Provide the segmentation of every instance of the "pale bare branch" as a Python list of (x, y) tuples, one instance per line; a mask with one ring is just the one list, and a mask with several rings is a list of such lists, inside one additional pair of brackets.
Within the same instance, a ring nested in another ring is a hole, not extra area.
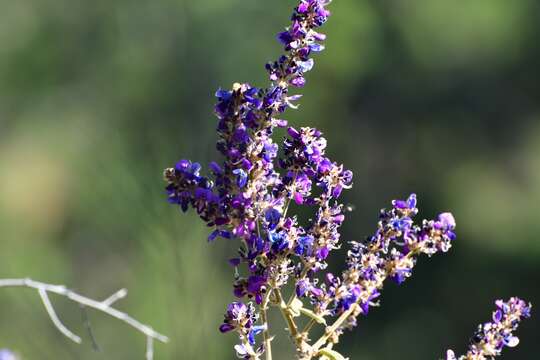
[(124, 288), (119, 290), (106, 299), (101, 302), (109, 306), (116, 302), (117, 301), (126, 297), (128, 293), (127, 289)]
[(62, 285), (51, 285), (27, 278), (25, 279), (0, 279), (0, 287), (24, 287), (36, 289), (40, 296), (46, 310), (53, 323), (61, 333), (76, 343), (82, 343), (81, 338), (70, 331), (59, 319), (49, 298), (48, 293), (54, 293), (65, 297), (83, 306), (93, 308), (111, 316), (129, 325), (146, 336), (147, 343), (146, 354), (146, 360), (153, 360), (153, 343), (155, 339), (166, 344), (169, 340), (168, 337), (157, 332), (147, 325), (141, 323), (127, 314), (116, 309), (110, 306), (115, 302), (127, 296), (127, 289), (121, 289), (103, 301), (97, 301), (78, 294)]
[(152, 337), (148, 336), (147, 339), (146, 356), (146, 360), (153, 360), (153, 343), (154, 339)]
[(73, 341), (79, 344), (82, 342), (81, 338), (72, 332), (61, 322), (56, 313), (51, 303), (46, 290), (43, 288), (39, 288), (38, 291), (45, 308), (54, 325), (57, 327), (60, 332)]

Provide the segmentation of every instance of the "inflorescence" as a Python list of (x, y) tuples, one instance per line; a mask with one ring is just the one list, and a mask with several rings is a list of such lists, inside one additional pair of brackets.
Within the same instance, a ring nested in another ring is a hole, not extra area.
[(519, 340), (513, 333), (517, 328), (521, 319), (530, 317), (531, 305), (516, 297), (511, 297), (507, 303), (500, 300), (495, 301), (496, 309), (492, 315), (492, 321), (479, 325), (478, 328), (471, 341), (468, 352), (464, 356), (456, 357), (452, 350), (448, 350), (446, 360), (480, 360), (491, 359), (501, 354), (502, 350), (505, 346), (510, 347), (518, 346)]
[[(389, 278), (401, 283), (410, 276), (418, 256), (447, 252), (455, 238), (455, 220), (451, 213), (442, 213), (434, 220), (424, 220), (417, 224), (412, 220), (418, 211), (416, 195), (412, 194), (406, 200), (393, 200), (391, 208), (381, 210), (376, 233), (364, 242), (352, 242), (347, 257), (346, 268), (340, 276), (325, 271), (330, 252), (341, 247), (339, 228), (345, 219), (345, 207), (339, 200), (343, 190), (351, 188), (353, 173), (325, 155), (327, 143), (320, 130), (307, 127), (299, 128), (287, 127), (287, 122), (280, 117), (288, 108), (297, 109), (296, 101), (302, 96), (290, 93), (291, 89), (303, 87), (306, 83), (305, 74), (314, 67), (313, 54), (324, 50), (322, 42), (327, 37), (316, 30), (331, 16), (326, 7), (331, 0), (302, 0), (293, 12), (291, 25), (277, 36), (286, 51), (279, 59), (266, 65), (271, 85), (267, 88), (257, 88), (247, 84), (234, 83), (231, 90), (217, 90), (215, 112), (219, 120), (217, 149), (224, 157), (223, 163), (211, 162), (209, 176), (201, 176), (201, 164), (182, 159), (172, 168), (167, 168), (164, 173), (169, 202), (179, 205), (183, 212), (192, 207), (212, 230), (209, 241), (219, 238), (240, 240), (238, 256), (228, 261), (236, 269), (232, 292), (240, 299), (252, 299), (255, 303), (234, 302), (229, 305), (220, 332), (237, 332), (240, 342), (235, 348), (237, 356), (243, 359), (260, 359), (263, 353), (271, 360), (271, 340), (266, 313), (269, 306), (278, 306), (286, 321), (299, 359), (311, 359), (315, 357), (344, 358), (332, 348), (344, 331), (355, 326), (359, 315), (367, 315), (370, 307), (377, 305), (384, 281)], [(497, 302), (499, 308), (493, 324), (481, 327), (478, 340), (463, 359), (484, 359), (498, 354), (503, 344), (512, 345), (516, 342), (510, 334), (521, 316), (528, 316), (530, 308), (517, 298), (506, 304)], [(292, 203), (315, 212), (313, 218), (304, 225), (288, 211)], [(276, 127), (288, 130), (280, 155), (272, 137)], [(324, 335), (312, 343), (308, 331), (317, 324), (325, 325)], [(286, 300), (282, 294), (284, 285), (294, 282), (295, 292)], [(300, 330), (294, 318), (303, 315), (309, 319), (307, 326)], [(263, 333), (263, 342), (257, 342), (256, 335)], [(453, 359), (450, 351), (447, 359)]]

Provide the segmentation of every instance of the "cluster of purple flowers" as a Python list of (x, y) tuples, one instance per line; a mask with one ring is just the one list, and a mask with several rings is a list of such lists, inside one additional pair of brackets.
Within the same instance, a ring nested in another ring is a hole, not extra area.
[(451, 246), (451, 242), (455, 237), (454, 230), (456, 223), (451, 213), (443, 213), (438, 216), (437, 220), (423, 221), (421, 225), (414, 225), (413, 218), (418, 212), (416, 195), (412, 193), (407, 200), (396, 200), (392, 202), (393, 206), (390, 210), (381, 210), (378, 228), (375, 234), (364, 242), (351, 242), (352, 248), (348, 253), (347, 268), (339, 278), (327, 272), (323, 285), (316, 286), (317, 279), (302, 279), (297, 285), (297, 296), (310, 296), (316, 314), (324, 317), (328, 315), (334, 316), (349, 312), (349, 318), (345, 319), (343, 326), (336, 329), (336, 334), (331, 334), (335, 340), (343, 328), (350, 328), (356, 324), (356, 317), (360, 314), (367, 314), (370, 306), (374, 304), (386, 279), (391, 278), (400, 283), (410, 276), (418, 255), (423, 254), (430, 256), (438, 252), (446, 252)]
[(238, 332), (241, 343), (236, 345), (235, 349), (238, 355), (242, 358), (246, 358), (257, 357), (263, 353), (263, 346), (259, 346), (256, 350), (254, 347), (256, 343), (255, 336), (265, 329), (265, 325), (255, 325), (259, 316), (255, 312), (254, 306), (251, 303), (247, 305), (240, 302), (234, 302), (228, 305), (223, 324), (218, 329), (223, 333), (234, 331)]
[[(341, 246), (339, 229), (345, 219), (344, 206), (339, 200), (343, 190), (352, 187), (353, 173), (326, 156), (326, 140), (318, 129), (289, 127), (280, 115), (289, 108), (296, 109), (295, 103), (302, 95), (288, 94), (291, 88), (305, 86), (305, 73), (313, 68), (312, 54), (323, 50), (324, 35), (315, 30), (327, 21), (330, 14), (326, 7), (330, 0), (301, 0), (293, 13), (291, 26), (277, 35), (286, 52), (279, 59), (266, 65), (271, 83), (268, 88), (257, 88), (247, 84), (233, 84), (231, 90), (217, 90), (215, 112), (218, 119), (217, 131), (218, 135), (217, 149), (224, 157), (223, 163), (211, 162), (209, 176), (201, 175), (201, 165), (184, 159), (164, 171), (169, 201), (186, 211), (191, 207), (212, 230), (208, 238), (210, 242), (219, 237), (240, 240), (238, 256), (228, 261), (235, 269), (233, 294), (240, 299), (254, 299), (259, 311), (252, 303), (234, 302), (229, 305), (220, 331), (226, 332), (236, 331), (241, 342), (234, 347), (239, 358), (256, 360), (265, 352), (270, 360), (270, 340), (266, 312), (269, 305), (278, 307), (286, 320), (300, 360), (337, 353), (332, 348), (344, 330), (354, 327), (360, 314), (367, 314), (370, 306), (375, 305), (385, 280), (390, 277), (400, 284), (410, 276), (418, 255), (448, 251), (454, 238), (455, 221), (451, 213), (442, 213), (436, 219), (415, 224), (413, 220), (418, 211), (416, 195), (393, 201), (391, 210), (382, 209), (376, 233), (364, 242), (353, 242), (347, 258), (347, 267), (339, 277), (329, 273), (321, 276), (331, 251)], [(288, 212), (291, 205), (306, 207), (314, 212), (314, 217), (304, 224)], [(309, 331), (315, 323), (324, 324), (332, 317), (334, 321), (317, 341), (310, 345)], [(272, 137), (275, 127), (287, 127), (287, 134), (280, 155)], [(284, 301), (281, 290), (292, 278), (296, 290), (288, 301)], [(301, 315), (309, 317), (310, 321), (304, 330), (299, 330), (294, 318)], [(264, 342), (258, 346), (255, 335), (264, 334)]]
[(490, 359), (501, 354), (502, 350), (505, 346), (510, 347), (518, 346), (519, 340), (513, 333), (517, 328), (520, 322), (524, 318), (529, 318), (531, 313), (531, 305), (516, 297), (512, 297), (506, 302), (499, 300), (495, 301), (496, 309), (492, 315), (492, 321), (479, 325), (477, 332), (473, 336), (468, 352), (458, 358), (452, 350), (448, 350), (446, 360), (483, 360)]
[[(307, 273), (313, 273), (326, 267), (325, 261), (330, 251), (338, 247), (339, 237), (338, 229), (344, 219), (343, 206), (336, 201), (343, 189), (350, 188), (353, 174), (325, 156), (326, 141), (319, 130), (308, 128), (287, 128), (288, 136), (283, 145), (284, 155), (278, 159), (278, 145), (273, 143), (272, 136), (275, 127), (287, 127), (287, 122), (278, 117), (288, 108), (296, 108), (295, 102), (301, 95), (289, 95), (289, 86), (300, 87), (305, 84), (305, 73), (312, 69), (314, 63), (311, 54), (322, 51), (325, 47), (320, 43), (326, 36), (314, 30), (325, 23), (330, 13), (325, 7), (330, 2), (325, 0), (302, 0), (295, 9), (290, 28), (277, 35), (287, 53), (266, 66), (272, 84), (266, 89), (259, 89), (247, 84), (234, 84), (231, 90), (217, 90), (218, 102), (214, 110), (219, 120), (217, 128), (218, 135), (217, 150), (226, 158), (222, 164), (210, 163), (211, 177), (200, 175), (201, 165), (187, 160), (180, 160), (174, 168), (165, 169), (169, 202), (179, 205), (184, 212), (191, 206), (208, 225), (214, 228), (209, 237), (209, 241), (219, 237), (240, 239), (242, 244), (237, 258), (229, 259), (233, 266), (246, 265), (247, 275), (235, 278), (234, 294), (240, 298), (247, 297), (254, 299), (257, 304), (262, 304), (270, 289), (280, 289), (292, 274)], [(314, 221), (306, 226), (301, 226), (295, 216), (286, 216), (291, 202), (306, 206), (319, 206)], [(293, 256), (301, 260), (294, 264)]]

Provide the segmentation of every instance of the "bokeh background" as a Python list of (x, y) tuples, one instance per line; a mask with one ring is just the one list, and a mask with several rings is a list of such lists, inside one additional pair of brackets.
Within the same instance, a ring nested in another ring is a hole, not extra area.
[[(183, 217), (164, 200), (162, 169), (183, 157), (207, 163), (216, 156), (213, 107), (215, 89), (243, 80), (262, 87), (267, 82), (263, 64), (281, 53), (274, 36), (286, 23), (295, 1), (183, 0), (94, 1), (74, 0), (3, 1), (0, 18), (0, 277), (29, 277), (53, 283), (63, 283), (93, 298), (104, 298), (124, 286), (131, 294), (117, 306), (172, 337), (169, 345), (156, 344), (156, 359), (233, 359), (234, 337), (217, 333), (226, 304), (233, 299), (231, 292), (232, 271), (224, 259), (234, 252), (234, 242), (206, 243), (207, 228), (191, 213)], [(440, 359), (448, 347), (463, 351), (477, 324), (489, 319), (494, 299), (519, 295), (540, 306), (540, 21), (540, 2), (533, 0), (407, 0), (338, 0), (330, 7), (334, 14), (324, 29), (328, 36), (327, 51), (318, 56), (315, 70), (309, 74), (300, 109), (285, 116), (295, 126), (316, 126), (323, 130), (329, 141), (329, 153), (355, 172), (355, 185), (345, 199), (356, 208), (343, 228), (343, 239), (360, 240), (374, 231), (379, 208), (414, 191), (419, 195), (421, 216), (429, 218), (451, 209), (458, 222), (458, 238), (449, 254), (419, 261), (413, 277), (400, 287), (391, 283), (385, 288), (381, 307), (362, 320), (356, 331), (345, 336), (339, 348), (353, 360)], [(53, 328), (34, 291), (23, 289), (0, 289), (0, 346), (16, 350), (23, 359), (143, 359), (145, 338), (114, 319), (88, 312), (101, 352), (93, 351), (77, 306), (59, 297), (52, 298), (64, 322), (86, 340), (81, 346), (72, 343)], [(540, 313), (520, 327), (521, 346), (504, 354), (504, 359), (537, 359)], [(275, 352), (278, 359), (292, 359), (290, 345), (282, 340)], [(272, 313), (275, 334), (283, 336), (284, 322)], [(340, 268), (339, 258), (331, 266)]]

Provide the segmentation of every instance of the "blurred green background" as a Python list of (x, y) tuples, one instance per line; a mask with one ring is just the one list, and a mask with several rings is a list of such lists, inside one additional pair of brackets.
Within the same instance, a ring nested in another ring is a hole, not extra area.
[[(156, 359), (233, 359), (234, 335), (221, 335), (216, 331), (231, 295), (232, 272), (225, 260), (236, 249), (233, 242), (206, 243), (207, 228), (191, 213), (184, 216), (165, 202), (161, 170), (184, 156), (207, 164), (215, 155), (214, 90), (242, 80), (260, 86), (267, 84), (263, 64), (281, 53), (274, 35), (287, 24), (294, 1), (184, 0), (140, 1), (24, 0), (2, 2), (0, 17), (0, 278), (25, 277), (65, 284), (92, 298), (104, 298), (124, 286), (131, 294), (117, 306), (171, 337), (170, 345), (156, 344)], [(382, 307), (361, 320), (356, 332), (345, 335), (339, 348), (353, 360), (414, 359), (439, 359), (450, 346), (462, 353), (478, 323), (489, 320), (494, 299), (518, 295), (540, 306), (540, 79), (540, 2), (533, 0), (432, 0), (337, 0), (330, 6), (334, 14), (323, 31), (328, 34), (327, 51), (318, 56), (299, 110), (285, 114), (294, 126), (317, 126), (328, 136), (330, 154), (355, 172), (355, 187), (344, 196), (356, 208), (343, 228), (343, 240), (360, 240), (374, 231), (379, 208), (412, 192), (418, 193), (422, 217), (433, 218), (438, 212), (452, 210), (458, 222), (458, 238), (449, 254), (419, 261), (413, 277), (400, 287), (389, 283), (382, 296)], [(95, 312), (88, 312), (101, 352), (93, 352), (77, 306), (59, 297), (52, 298), (64, 322), (86, 340), (80, 347), (62, 336), (51, 324), (35, 292), (24, 289), (0, 289), (0, 346), (16, 350), (25, 359), (143, 359), (145, 338), (119, 322)], [(503, 359), (536, 359), (540, 315), (533, 309), (534, 318), (524, 323), (518, 332), (522, 342), (518, 348), (505, 352)], [(277, 359), (292, 359), (290, 346), (283, 340), (275, 351)], [(273, 332), (284, 337), (284, 323), (273, 313)]]

